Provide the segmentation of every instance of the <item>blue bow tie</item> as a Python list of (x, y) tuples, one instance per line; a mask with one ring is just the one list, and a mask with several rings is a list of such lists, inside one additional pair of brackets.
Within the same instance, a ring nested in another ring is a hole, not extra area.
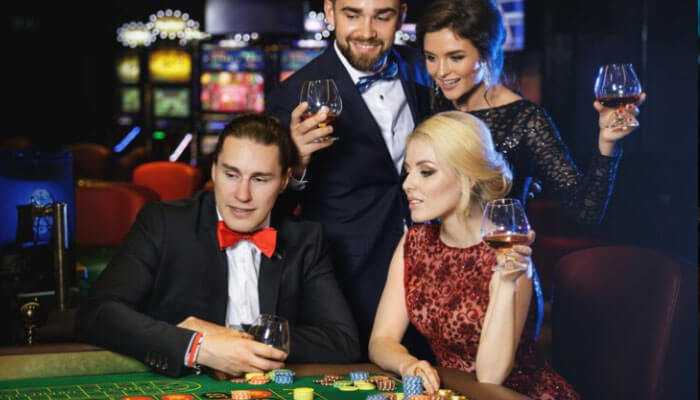
[(379, 72), (371, 75), (361, 77), (355, 85), (359, 92), (362, 94), (369, 90), (372, 85), (378, 81), (382, 80), (389, 81), (396, 79), (399, 71), (398, 64), (395, 57), (392, 52), (389, 52), (377, 62)]

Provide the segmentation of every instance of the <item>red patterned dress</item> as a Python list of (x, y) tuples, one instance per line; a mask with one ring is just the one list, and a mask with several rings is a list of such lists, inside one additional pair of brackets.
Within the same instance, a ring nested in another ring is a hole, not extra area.
[[(489, 284), (496, 258), (495, 252), (483, 242), (467, 248), (454, 248), (446, 245), (439, 239), (439, 224), (427, 225), (414, 225), (407, 233), (404, 250), (405, 267), (404, 278), (407, 310), (411, 322), (428, 340), (440, 366), (475, 372), (475, 363), (481, 330), (489, 299)], [(503, 385), (529, 397), (542, 400), (565, 399), (579, 399), (578, 395), (571, 386), (546, 363), (540, 362), (536, 354), (534, 336), (536, 319), (533, 294), (533, 302), (516, 354), (515, 365)]]

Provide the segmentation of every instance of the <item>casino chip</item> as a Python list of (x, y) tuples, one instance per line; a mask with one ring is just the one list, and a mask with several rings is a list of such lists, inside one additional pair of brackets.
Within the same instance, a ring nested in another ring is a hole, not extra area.
[(375, 385), (369, 382), (363, 380), (359, 380), (354, 382), (354, 385), (360, 390), (373, 390), (375, 389)]
[(250, 394), (250, 398), (253, 399), (266, 399), (270, 398), (274, 395), (271, 391), (265, 390), (261, 390), (251, 389), (253, 390), (248, 390)]
[[(418, 376), (410, 375), (403, 375), (402, 380), (403, 392), (406, 398), (409, 399), (416, 397), (414, 396), (422, 395), (423, 391), (422, 378)], [(418, 400), (430, 400), (428, 399), (415, 399)]]
[(379, 391), (386, 392), (394, 391), (396, 388), (396, 381), (387, 376), (381, 375), (377, 375), (369, 378), (368, 381), (374, 384)]
[(369, 372), (365, 371), (353, 371), (349, 373), (350, 380), (355, 381), (363, 380), (366, 381), (369, 377)]
[(251, 377), (248, 381), (249, 384), (256, 385), (261, 385), (266, 384), (270, 382), (270, 380), (266, 375), (262, 374), (263, 375), (258, 375)]
[(278, 369), (273, 371), (272, 372), (272, 380), (277, 384), (285, 385), (293, 383), (295, 373), (291, 370), (287, 369)]
[(249, 382), (243, 377), (241, 377), (239, 378), (232, 378), (228, 380), (232, 383), (239, 384), (245, 383)]
[(325, 386), (329, 386), (342, 379), (342, 377), (338, 375), (334, 375), (328, 374), (326, 376), (325, 374), (322, 378), (316, 379), (315, 378), (314, 383), (319, 384)]
[(194, 396), (190, 394), (167, 394), (161, 396), (161, 400), (194, 400)]
[(234, 400), (247, 400), (252, 399), (251, 392), (248, 390), (235, 390), (231, 391), (231, 399)]
[(221, 399), (229, 399), (230, 395), (226, 393), (220, 392), (207, 392), (209, 393), (204, 393), (204, 397), (208, 399), (212, 399), (216, 400)]
[(245, 378), (248, 382), (251, 378), (261, 376), (265, 376), (265, 374), (261, 372), (249, 372), (245, 374)]
[(454, 394), (453, 390), (447, 389), (439, 389), (436, 394), (436, 399), (439, 400), (451, 400)]
[(293, 389), (293, 399), (296, 400), (313, 400), (314, 396), (314, 392), (313, 388), (307, 387), (301, 387)]

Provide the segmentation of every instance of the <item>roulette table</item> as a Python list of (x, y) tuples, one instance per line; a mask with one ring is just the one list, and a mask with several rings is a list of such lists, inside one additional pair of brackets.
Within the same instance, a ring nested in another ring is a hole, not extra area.
[[(310, 398), (308, 389), (304, 389), (307, 399), (318, 400), (365, 400), (374, 393), (401, 393), (401, 379), (383, 371), (373, 364), (291, 364), (286, 367), (294, 372), (294, 381), (289, 384), (278, 384), (272, 381), (262, 384), (253, 384), (240, 380), (235, 382), (205, 373), (172, 378), (149, 371), (147, 367), (136, 360), (85, 344), (66, 344), (62, 345), (38, 345), (22, 347), (0, 348), (0, 400), (230, 400), (233, 391), (249, 391), (243, 397), (280, 400), (294, 400), (295, 388), (313, 388)], [(443, 387), (460, 393), (470, 400), (511, 400), (528, 398), (500, 386), (476, 382), (474, 375), (460, 371), (438, 368)], [(337, 386), (317, 383), (326, 375), (338, 375), (345, 381), (351, 371), (366, 371), (372, 376), (382, 375), (396, 381), (396, 389), (388, 392), (381, 392), (376, 389), (360, 390), (340, 390)]]

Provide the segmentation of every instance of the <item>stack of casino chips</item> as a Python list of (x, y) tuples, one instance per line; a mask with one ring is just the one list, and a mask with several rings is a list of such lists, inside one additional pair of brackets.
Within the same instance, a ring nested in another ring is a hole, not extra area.
[(245, 376), (247, 383), (255, 385), (261, 385), (266, 384), (270, 382), (270, 379), (266, 374), (253, 372), (251, 373), (247, 373)]
[(342, 376), (338, 375), (327, 374), (322, 377), (323, 378), (316, 379), (315, 378), (314, 383), (319, 384), (325, 386), (329, 386), (342, 379)]
[(295, 373), (288, 369), (278, 369), (273, 371), (272, 372), (272, 377), (273, 381), (277, 384), (285, 385), (293, 383)]
[(422, 379), (418, 376), (412, 375), (404, 375), (402, 378), (403, 393), (404, 393), (406, 399), (410, 399), (417, 396), (422, 395), (423, 391)]
[(232, 391), (231, 392), (231, 399), (234, 400), (247, 400), (251, 399), (251, 396), (250, 391), (246, 390), (234, 390)]
[(380, 375), (369, 377), (368, 381), (372, 383), (376, 386), (377, 390), (384, 392), (390, 392), (396, 390), (396, 382), (392, 379), (386, 376)]
[(384, 394), (380, 393), (376, 393), (378, 394), (371, 394), (366, 397), (366, 400), (387, 400), (387, 398)]
[(355, 381), (367, 381), (369, 377), (369, 372), (365, 371), (354, 371), (349, 373), (350, 380), (354, 382)]

